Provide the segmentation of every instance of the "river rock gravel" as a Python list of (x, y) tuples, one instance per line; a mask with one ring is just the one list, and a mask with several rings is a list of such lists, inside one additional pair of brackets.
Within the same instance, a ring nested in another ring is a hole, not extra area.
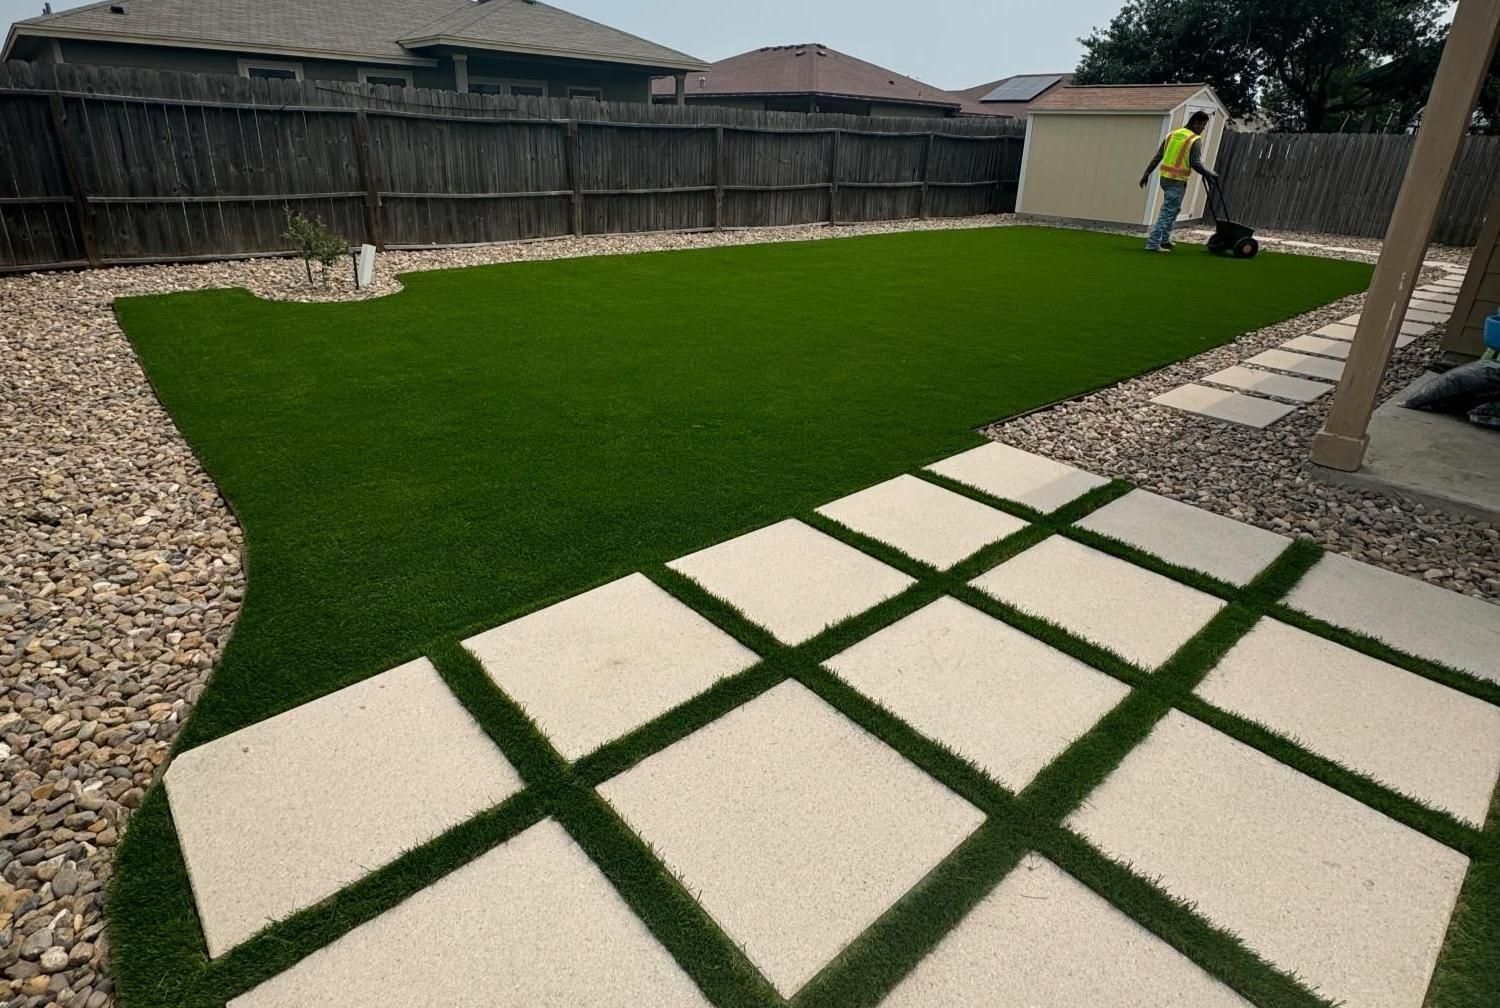
[[(383, 254), (371, 289), (355, 290), (349, 270), (337, 269), (328, 287), (307, 288), (300, 261), (272, 258), (208, 264), (134, 267), (0, 277), (0, 576), (0, 1004), (8, 1008), (105, 1008), (113, 1001), (102, 912), (113, 850), (218, 660), (236, 619), (245, 587), (241, 528), (158, 402), (111, 310), (115, 297), (237, 285), (265, 297), (298, 300), (343, 300), (387, 295), (399, 289), (398, 272), (516, 261), (1015, 223), (1013, 216), (953, 220), (695, 234), (609, 236)], [(1143, 404), (1150, 394), (1352, 310), (1355, 299), (1186, 364), (999, 428), (996, 436), (1267, 527), (1311, 536), (1337, 550), (1482, 596), (1500, 595), (1495, 530), (1376, 497), (1309, 484), (1297, 472), (1319, 412), (1315, 409), (1254, 435)], [(1404, 352), (1392, 389), (1414, 373), (1434, 346), (1431, 339)]]

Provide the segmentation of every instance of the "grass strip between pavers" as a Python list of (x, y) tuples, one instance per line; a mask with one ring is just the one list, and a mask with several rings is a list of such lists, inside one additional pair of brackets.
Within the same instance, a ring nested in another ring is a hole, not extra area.
[[(786, 1003), (653, 852), (592, 789), (792, 677), (988, 816), (987, 821), (789, 1000), (797, 1008), (875, 1007), (1031, 851), (1043, 855), (1177, 950), (1259, 1006), (1327, 1008), (1332, 1004), (1152, 882), (1100, 853), (1062, 824), (1174, 708), (1475, 859), (1433, 981), (1430, 1008), (1462, 1008), (1495, 1002), (1500, 940), (1500, 795), (1484, 833), (1198, 697), (1192, 692), (1230, 649), (1267, 615), (1496, 703), (1475, 679), (1292, 611), (1281, 602), (1323, 553), (1309, 542), (1296, 541), (1248, 586), (1239, 588), (1072, 524), (1130, 491), (1130, 485), (1115, 481), (1048, 515), (921, 470), (915, 475), (1028, 521), (1028, 526), (943, 572), (811, 511), (794, 517), (916, 579), (909, 589), (797, 646), (787, 646), (681, 574), (664, 567), (644, 572), (658, 585), (761, 657), (759, 662), (569, 766), (521, 708), (501, 691), (456, 638), (436, 643), (427, 653), (454, 694), (523, 776), (526, 790), (372, 873), (328, 899), (273, 925), (217, 961), (207, 961), (196, 917), (181, 919), (171, 938), (199, 968), (164, 972), (154, 991), (131, 990), (128, 1000), (216, 1008), (545, 818), (556, 817), (670, 954), (719, 1008), (769, 1008)], [(1015, 795), (969, 760), (917, 731), (820, 664), (947, 594), (1127, 684), (1132, 692)], [(991, 598), (968, 582), (1056, 533), (1227, 601), (1227, 606), (1153, 673), (1062, 628)], [(164, 795), (156, 789), (130, 826), (163, 834), (154, 847), (178, 849)], [(129, 869), (159, 875), (165, 891), (189, 884), (179, 856)]]

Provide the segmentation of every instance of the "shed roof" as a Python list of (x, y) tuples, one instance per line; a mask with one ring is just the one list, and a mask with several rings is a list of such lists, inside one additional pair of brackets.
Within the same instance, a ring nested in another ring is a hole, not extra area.
[[(687, 95), (818, 94), (933, 106), (956, 109), (961, 105), (961, 98), (934, 86), (817, 43), (763, 47), (716, 62), (706, 73), (688, 79)], [(658, 79), (653, 90), (658, 94), (674, 94), (675, 81)]]
[(93, 39), (271, 53), (302, 54), (414, 63), (423, 55), (412, 50), (439, 44), (518, 53), (631, 64), (654, 69), (697, 69), (707, 66), (702, 61), (631, 34), (532, 0), (203, 0), (108, 0), (17, 22), (11, 35)]
[(1175, 84), (1110, 85), (1068, 86), (1054, 89), (1031, 104), (1030, 111), (1034, 113), (1075, 111), (1161, 113), (1166, 113), (1174, 110), (1208, 87), (1204, 82)]

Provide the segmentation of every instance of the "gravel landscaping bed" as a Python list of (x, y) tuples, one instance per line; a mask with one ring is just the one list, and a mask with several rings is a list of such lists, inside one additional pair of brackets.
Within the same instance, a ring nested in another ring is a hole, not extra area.
[[(113, 1002), (102, 913), (112, 850), (129, 815), (153, 780), (227, 642), (245, 589), (241, 529), (156, 399), (111, 310), (115, 297), (228, 286), (289, 300), (342, 300), (386, 295), (398, 290), (397, 272), (508, 262), (1014, 223), (1013, 216), (699, 234), (607, 236), (382, 255), (373, 288), (358, 292), (342, 268), (327, 288), (307, 288), (300, 261), (268, 258), (224, 263), (120, 268), (0, 277), (0, 544), (0, 1006), (100, 1008)], [(1500, 536), (1494, 529), (1356, 492), (1306, 482), (1298, 471), (1326, 405), (1310, 408), (1264, 432), (1240, 430), (1144, 403), (1151, 396), (1357, 309), (1358, 298), (1256, 334), (1190, 362), (991, 430), (1004, 440), (1266, 527), (1308, 535), (1335, 550), (1484, 597), (1500, 597)], [(1402, 351), (1387, 388), (1398, 389), (1436, 350), (1435, 336)]]

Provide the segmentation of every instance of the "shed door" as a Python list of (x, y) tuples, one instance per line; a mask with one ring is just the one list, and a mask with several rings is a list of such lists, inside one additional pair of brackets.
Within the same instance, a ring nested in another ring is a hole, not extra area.
[[(1227, 126), (1226, 117), (1222, 109), (1210, 101), (1193, 100), (1181, 114), (1183, 126), (1194, 112), (1201, 110), (1210, 113), (1213, 117), (1208, 131), (1203, 138), (1202, 156), (1206, 167), (1215, 168), (1224, 130)], [(1202, 217), (1205, 212), (1207, 196), (1203, 181), (1195, 175), (1179, 219), (1196, 219)]]

